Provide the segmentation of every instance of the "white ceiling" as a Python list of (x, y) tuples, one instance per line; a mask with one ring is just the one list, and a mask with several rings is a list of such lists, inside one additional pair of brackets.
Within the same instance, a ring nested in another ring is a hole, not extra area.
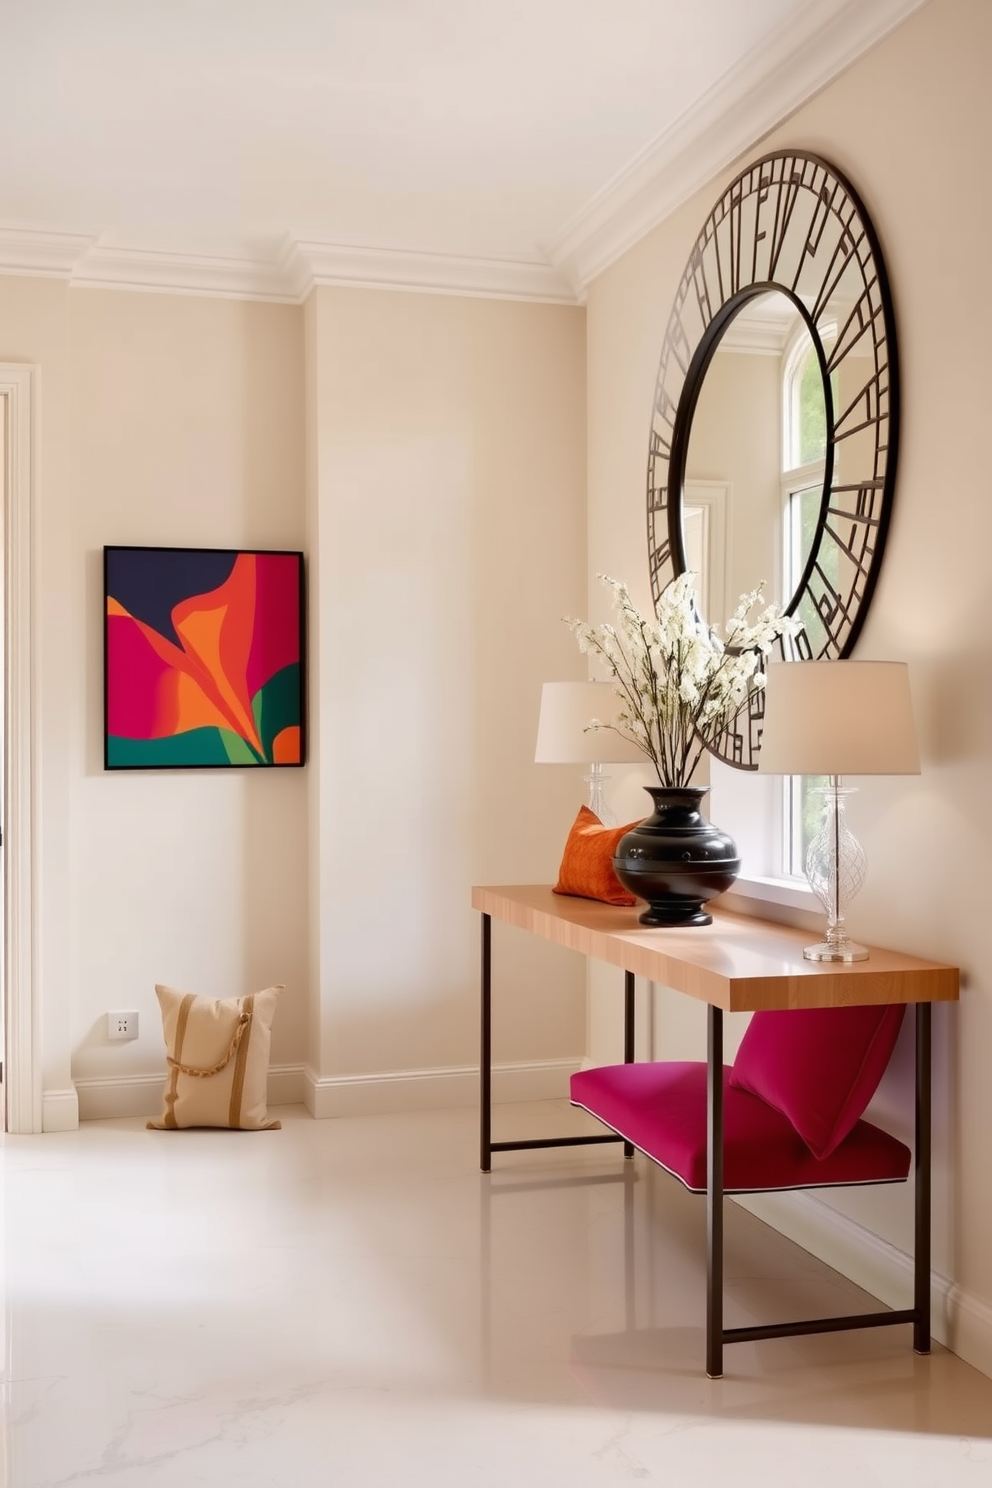
[(311, 281), (404, 282), (485, 288), (539, 298), (574, 298), (596, 270), (924, 0), (0, 0), (0, 268), (66, 273), (80, 282), (149, 282), (150, 287), (198, 287), (297, 299)]

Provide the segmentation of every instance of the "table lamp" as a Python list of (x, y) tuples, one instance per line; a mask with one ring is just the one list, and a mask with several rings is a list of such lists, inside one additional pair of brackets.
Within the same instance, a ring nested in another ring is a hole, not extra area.
[(907, 666), (899, 662), (815, 661), (769, 664), (764, 701), (765, 711), (758, 769), (766, 773), (827, 776), (823, 825), (807, 849), (804, 867), (811, 886), (828, 915), (826, 940), (804, 949), (806, 960), (851, 962), (868, 959), (868, 949), (851, 941), (844, 927), (844, 909), (863, 884), (866, 871), (865, 851), (847, 828), (844, 818), (845, 801), (853, 789), (841, 786), (841, 776), (873, 774), (917, 774), (920, 770)]
[(590, 772), (583, 777), (589, 788), (589, 807), (605, 825), (615, 825), (615, 821), (605, 802), (603, 764), (644, 764), (646, 756), (635, 744), (608, 727), (588, 728), (593, 719), (607, 726), (616, 718), (622, 704), (610, 682), (547, 682), (543, 684), (535, 758), (536, 763), (587, 764)]

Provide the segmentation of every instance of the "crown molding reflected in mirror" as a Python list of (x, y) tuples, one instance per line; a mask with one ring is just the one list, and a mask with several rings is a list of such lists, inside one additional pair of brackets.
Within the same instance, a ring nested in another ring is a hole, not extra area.
[[(782, 598), (785, 610), (803, 621), (805, 630), (785, 647), (786, 659), (840, 659), (850, 655), (864, 623), (878, 576), (889, 521), (896, 466), (899, 419), (897, 347), (891, 296), (877, 237), (858, 195), (838, 171), (817, 156), (784, 150), (755, 161), (726, 188), (703, 225), (683, 273), (665, 335), (656, 386), (648, 460), (648, 542), (654, 600), (687, 566), (685, 491), (690, 435), (706, 376), (725, 338), (727, 349), (739, 349), (742, 325), (768, 323), (769, 296), (784, 297), (796, 328), (806, 327), (819, 368), (825, 426), (824, 454), (798, 570)], [(712, 752), (738, 768), (756, 769), (762, 717), (762, 693), (758, 691)], [(733, 525), (742, 531), (749, 517), (742, 511)]]

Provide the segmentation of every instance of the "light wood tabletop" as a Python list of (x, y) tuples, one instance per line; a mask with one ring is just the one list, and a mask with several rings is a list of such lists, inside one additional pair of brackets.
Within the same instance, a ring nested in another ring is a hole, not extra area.
[(476, 886), (472, 891), (472, 907), (497, 920), (666, 986), (726, 1011), (948, 1001), (959, 998), (959, 970), (954, 967), (871, 946), (869, 960), (852, 964), (818, 963), (803, 960), (803, 948), (811, 939), (809, 932), (709, 906), (714, 922), (708, 926), (651, 929), (638, 925), (639, 908), (620, 908), (585, 899), (555, 894), (548, 885)]

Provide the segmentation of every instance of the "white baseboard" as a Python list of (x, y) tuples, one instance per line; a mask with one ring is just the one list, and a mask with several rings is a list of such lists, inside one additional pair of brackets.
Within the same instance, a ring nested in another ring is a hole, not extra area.
[(77, 1093), (74, 1088), (60, 1090), (47, 1090), (43, 1093), (42, 1112), (42, 1129), (43, 1133), (74, 1131), (78, 1128), (80, 1116)]
[[(738, 1196), (735, 1201), (889, 1306), (897, 1309), (912, 1306), (913, 1257), (809, 1193), (778, 1194)], [(992, 1306), (938, 1273), (931, 1272), (932, 1336), (974, 1367), (992, 1377)]]
[[(318, 1078), (309, 1067), (305, 1072), (304, 1101), (313, 1116), (319, 1119), (469, 1106), (476, 1104), (479, 1097), (479, 1071), (477, 1065)], [(500, 1103), (567, 1097), (569, 1077), (580, 1068), (581, 1058), (577, 1056), (568, 1059), (500, 1064), (493, 1067), (493, 1100)]]
[(305, 1098), (305, 1068), (303, 1064), (270, 1066), (268, 1074), (267, 1101), (269, 1106), (277, 1106), (303, 1103)]
[[(152, 1117), (162, 1110), (165, 1071), (158, 1074), (80, 1079), (75, 1082), (74, 1101), (78, 1094), (78, 1120), (97, 1120), (141, 1116)], [(268, 1077), (267, 1098), (269, 1106), (303, 1103), (305, 1094), (304, 1066), (294, 1065), (270, 1066)], [(71, 1128), (48, 1126), (46, 1094), (45, 1130), (63, 1130)]]
[(81, 1079), (76, 1081), (80, 1119), (86, 1121), (138, 1116), (152, 1117), (162, 1109), (164, 1074)]
[[(477, 1066), (447, 1067), (423, 1070), (393, 1071), (319, 1079), (302, 1065), (271, 1066), (268, 1083), (268, 1105), (273, 1106), (303, 1103), (318, 1118), (388, 1113), (475, 1105), (479, 1092), (479, 1075)], [(45, 1130), (72, 1130), (79, 1121), (155, 1115), (161, 1110), (165, 1073), (78, 1079), (74, 1091), (53, 1093), (73, 1100), (73, 1127), (48, 1125), (48, 1095), (46, 1099)], [(569, 1076), (581, 1067), (580, 1057), (559, 1060), (511, 1063), (493, 1066), (493, 1098), (497, 1103), (567, 1097)], [(56, 1117), (53, 1106), (53, 1119), (67, 1119), (67, 1112)]]

